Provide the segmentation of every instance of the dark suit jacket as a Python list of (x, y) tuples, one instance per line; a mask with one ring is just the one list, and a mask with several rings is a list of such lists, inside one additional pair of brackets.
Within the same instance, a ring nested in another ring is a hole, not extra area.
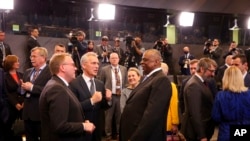
[(244, 79), (244, 83), (246, 87), (248, 87), (249, 90), (250, 88), (250, 74), (248, 72)]
[(84, 132), (84, 128), (82, 124), (84, 121), (84, 117), (82, 109), (80, 103), (72, 92), (59, 77), (53, 76), (48, 82), (44, 88), (41, 95), (39, 102), (39, 109), (41, 117), (41, 121), (42, 135), (41, 137), (42, 141), (83, 141)]
[(121, 116), (120, 129), (120, 141), (129, 141), (127, 140), (136, 141), (166, 141), (166, 117), (168, 110), (169, 105), (172, 92), (170, 81), (168, 79), (161, 70), (159, 70), (151, 75), (151, 76), (141, 83), (131, 92), (130, 96), (127, 101)]
[[(100, 80), (104, 83), (105, 87), (106, 88), (111, 90), (112, 92), (112, 69), (111, 65), (106, 65), (108, 66), (104, 66), (101, 70), (100, 76)], [(122, 81), (122, 88), (124, 88), (127, 82), (127, 68), (123, 66), (119, 65), (120, 71), (121, 71)]]
[[(30, 93), (30, 97), (29, 98), (25, 98), (24, 102), (23, 115), (23, 119), (26, 120), (31, 119), (29, 120), (36, 121), (40, 121), (39, 110), (38, 106), (39, 104), (39, 98), (42, 91), (44, 87), (48, 81), (51, 77), (51, 73), (50, 73), (48, 65), (46, 65), (46, 66), (40, 73), (37, 77), (35, 81), (34, 82), (32, 91), (27, 91), (26, 94), (27, 96), (27, 93)], [(23, 82), (30, 82), (30, 78), (32, 74), (33, 68), (30, 68), (25, 71), (23, 78)]]
[(104, 51), (108, 53), (109, 55), (112, 51), (112, 47), (109, 45), (107, 46), (107, 50), (104, 50), (102, 45), (100, 45), (102, 44), (98, 45), (94, 48), (94, 52), (97, 53), (99, 61), (101, 64), (103, 62), (103, 58), (102, 54)]
[[(24, 99), (23, 96), (20, 95), (20, 84), (21, 86), (20, 82), (18, 83), (15, 81), (9, 72), (6, 72), (5, 75), (5, 85), (6, 91), (8, 98), (9, 103), (16, 109), (15, 106), (16, 104), (21, 103), (19, 104), (23, 103)], [(17, 72), (18, 79), (22, 79), (23, 78), (23, 74), (19, 72)]]
[(214, 60), (215, 60), (215, 61), (219, 67), (221, 65), (223, 61), (221, 60), (222, 56), (221, 58), (222, 54), (222, 48), (221, 47), (217, 47), (214, 51), (210, 52), (208, 51), (210, 50), (204, 51), (204, 55), (205, 55), (210, 58)]
[[(102, 92), (102, 101), (93, 105), (91, 103), (90, 99), (92, 96), (86, 83), (81, 74), (76, 79), (71, 82), (69, 87), (78, 99), (80, 102), (85, 115), (85, 119), (91, 121), (96, 127), (96, 128), (93, 134), (93, 137), (98, 138), (95, 140), (99, 140), (99, 137), (101, 140), (101, 136), (99, 135), (101, 131), (100, 130), (101, 114), (102, 110), (109, 108), (109, 106), (105, 98), (105, 96), (106, 90), (105, 90), (103, 82), (97, 79), (94, 79), (95, 84), (96, 88), (96, 91), (98, 91)], [(87, 140), (92, 137), (86, 137), (85, 140)], [(90, 133), (89, 136), (91, 136)]]
[[(13, 54), (12, 53), (10, 47), (7, 43), (3, 42), (4, 48), (5, 48), (5, 52), (6, 56), (9, 55)], [(1, 49), (0, 50), (0, 67), (3, 68), (2, 64), (3, 60), (3, 53)]]
[(224, 65), (219, 67), (216, 72), (216, 76), (215, 79), (216, 77), (216, 82), (219, 89), (223, 88), (222, 87), (222, 79), (224, 75), (225, 70), (228, 68), (225, 64)]
[(188, 64), (187, 68), (184, 68), (186, 58), (187, 59), (190, 59), (191, 60), (195, 58), (191, 53), (190, 55), (189, 53), (188, 58), (185, 57), (185, 55), (183, 55), (179, 58), (179, 62), (178, 62), (181, 68), (181, 74), (186, 75), (190, 75), (189, 65)]
[(31, 61), (30, 58), (31, 53), (30, 52), (33, 48), (37, 47), (41, 47), (40, 46), (39, 42), (30, 36), (27, 41), (27, 44), (26, 53), (25, 53), (27, 58), (26, 61), (26, 66), (27, 64), (26, 68), (28, 68), (32, 67)]
[[(5, 81), (4, 83), (4, 72), (2, 68), (0, 68), (0, 124), (3, 128), (2, 123), (8, 122), (7, 121), (9, 117), (9, 112), (7, 102), (6, 93), (4, 87), (5, 83), (4, 85)], [(0, 126), (0, 130), (2, 131), (2, 129)], [(1, 132), (0, 134), (1, 135)], [(1, 137), (0, 138), (1, 140)]]
[(181, 130), (185, 137), (192, 140), (200, 140), (200, 139), (205, 137), (209, 139), (210, 139), (213, 134), (214, 130), (214, 123), (212, 119), (211, 118), (211, 114), (213, 103), (213, 97), (212, 93), (206, 85), (195, 75), (193, 75), (188, 81), (185, 86), (184, 91), (184, 97), (185, 111), (183, 115)]

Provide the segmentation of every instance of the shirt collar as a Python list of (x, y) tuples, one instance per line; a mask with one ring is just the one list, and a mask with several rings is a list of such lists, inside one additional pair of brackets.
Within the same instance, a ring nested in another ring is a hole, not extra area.
[(87, 76), (83, 73), (82, 75), (83, 79), (87, 82), (94, 78), (95, 77), (91, 78)]
[(204, 80), (199, 74), (195, 73), (195, 75), (202, 81), (200, 82), (204, 82)]
[(157, 68), (153, 70), (147, 75), (146, 74), (147, 79), (149, 77), (154, 73), (160, 70), (161, 70), (161, 68)]
[(66, 86), (69, 86), (69, 83), (62, 77), (58, 75), (57, 75), (64, 83)]

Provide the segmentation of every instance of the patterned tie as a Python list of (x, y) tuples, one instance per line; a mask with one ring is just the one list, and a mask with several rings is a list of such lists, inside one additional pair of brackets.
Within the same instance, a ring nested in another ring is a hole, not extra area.
[(121, 94), (121, 87), (120, 78), (118, 73), (118, 69), (116, 68), (115, 67), (115, 72), (116, 86), (116, 94), (119, 95)]
[(35, 70), (34, 74), (33, 72), (33, 76), (31, 82), (31, 83), (35, 83), (34, 82), (38, 76), (40, 71), (40, 68), (39, 70)]
[(90, 79), (90, 84), (91, 82), (90, 88), (90, 92), (92, 96), (95, 92), (94, 81), (93, 79)]
[(3, 61), (5, 59), (6, 55), (5, 48), (3, 44), (4, 43), (0, 43), (0, 48), (2, 52), (3, 56)]

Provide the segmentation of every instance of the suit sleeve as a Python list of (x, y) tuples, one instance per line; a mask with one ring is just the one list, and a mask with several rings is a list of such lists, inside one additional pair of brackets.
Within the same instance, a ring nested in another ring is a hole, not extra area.
[[(155, 123), (159, 123), (160, 120), (161, 122), (162, 117), (156, 115), (164, 115), (164, 113), (168, 113), (165, 111), (167, 111), (172, 93), (171, 85), (167, 77), (158, 77), (160, 78), (156, 78), (155, 81), (152, 82), (151, 90), (149, 96), (148, 104), (145, 109), (141, 120), (139, 123), (139, 124), (135, 131), (132, 135), (130, 139), (132, 141), (137, 141), (148, 140), (144, 137), (148, 137), (144, 135), (147, 135), (152, 134), (157, 126)], [(165, 122), (161, 124), (165, 125)]]
[(201, 102), (202, 97), (201, 86), (195, 83), (192, 84), (188, 86), (185, 91), (186, 95), (187, 103), (187, 107), (190, 112), (190, 116), (189, 114), (191, 120), (191, 124), (193, 125), (194, 130), (197, 135), (198, 139), (206, 137), (205, 126), (202, 121), (202, 114), (201, 116), (202, 108), (202, 100)]
[(79, 83), (79, 81), (72, 81), (74, 82), (70, 83), (69, 87), (71, 90), (75, 95), (81, 104), (83, 111), (91, 111), (93, 109), (93, 105), (91, 103), (90, 98), (85, 99), (80, 96), (80, 95), (84, 95), (81, 93), (83, 93), (87, 90), (81, 90), (82, 88)]
[(69, 116), (70, 110), (75, 110), (72, 108), (77, 108), (75, 107), (71, 107), (67, 106), (70, 105), (69, 94), (68, 94), (64, 91), (62, 91), (66, 89), (60, 86), (54, 86), (53, 88), (49, 90), (50, 91), (46, 93), (46, 97), (47, 103), (49, 103), (48, 109), (49, 113), (49, 119), (50, 117), (52, 127), (54, 131), (58, 134), (64, 135), (65, 134), (83, 134), (84, 132), (83, 126), (81, 122), (68, 122), (67, 120)]

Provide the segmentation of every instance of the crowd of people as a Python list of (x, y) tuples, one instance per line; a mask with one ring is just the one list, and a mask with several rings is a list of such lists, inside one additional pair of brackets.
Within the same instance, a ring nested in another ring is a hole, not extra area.
[[(68, 46), (61, 44), (55, 44), (54, 53), (49, 60), (47, 49), (38, 43), (39, 32), (37, 28), (33, 28), (30, 32), (30, 37), (27, 42), (27, 50), (28, 62), (26, 62), (27, 68), (23, 73), (18, 70), (20, 66), (18, 56), (11, 53), (11, 47), (4, 40), (5, 33), (0, 31), (0, 141), (21, 141), (23, 137), (28, 141), (73, 141), (99, 141), (103, 140), (108, 141), (114, 140), (125, 141), (163, 141), (168, 136), (179, 132), (184, 135), (187, 141), (206, 141), (210, 140), (217, 125), (219, 125), (219, 131), (218, 140), (225, 141), (229, 140), (230, 125), (242, 125), (249, 124), (250, 113), (248, 109), (250, 92), (250, 75), (248, 71), (247, 57), (242, 50), (238, 48), (235, 42), (231, 43), (227, 52), (223, 53), (218, 39), (204, 43), (204, 57), (198, 58), (191, 54), (188, 46), (183, 47), (183, 55), (179, 57), (180, 74), (188, 76), (178, 85), (168, 79), (167, 74), (174, 74), (174, 70), (172, 58), (173, 52), (171, 46), (164, 37), (156, 41), (154, 47), (147, 49), (143, 48), (141, 37), (127, 38), (125, 51), (121, 46), (119, 38), (114, 38), (114, 47), (109, 44), (110, 39), (106, 36), (102, 36), (100, 44), (96, 45), (91, 40), (85, 41), (85, 32), (79, 31), (70, 38)], [(23, 119), (25, 132), (21, 135), (15, 135), (12, 126), (17, 119)]]

